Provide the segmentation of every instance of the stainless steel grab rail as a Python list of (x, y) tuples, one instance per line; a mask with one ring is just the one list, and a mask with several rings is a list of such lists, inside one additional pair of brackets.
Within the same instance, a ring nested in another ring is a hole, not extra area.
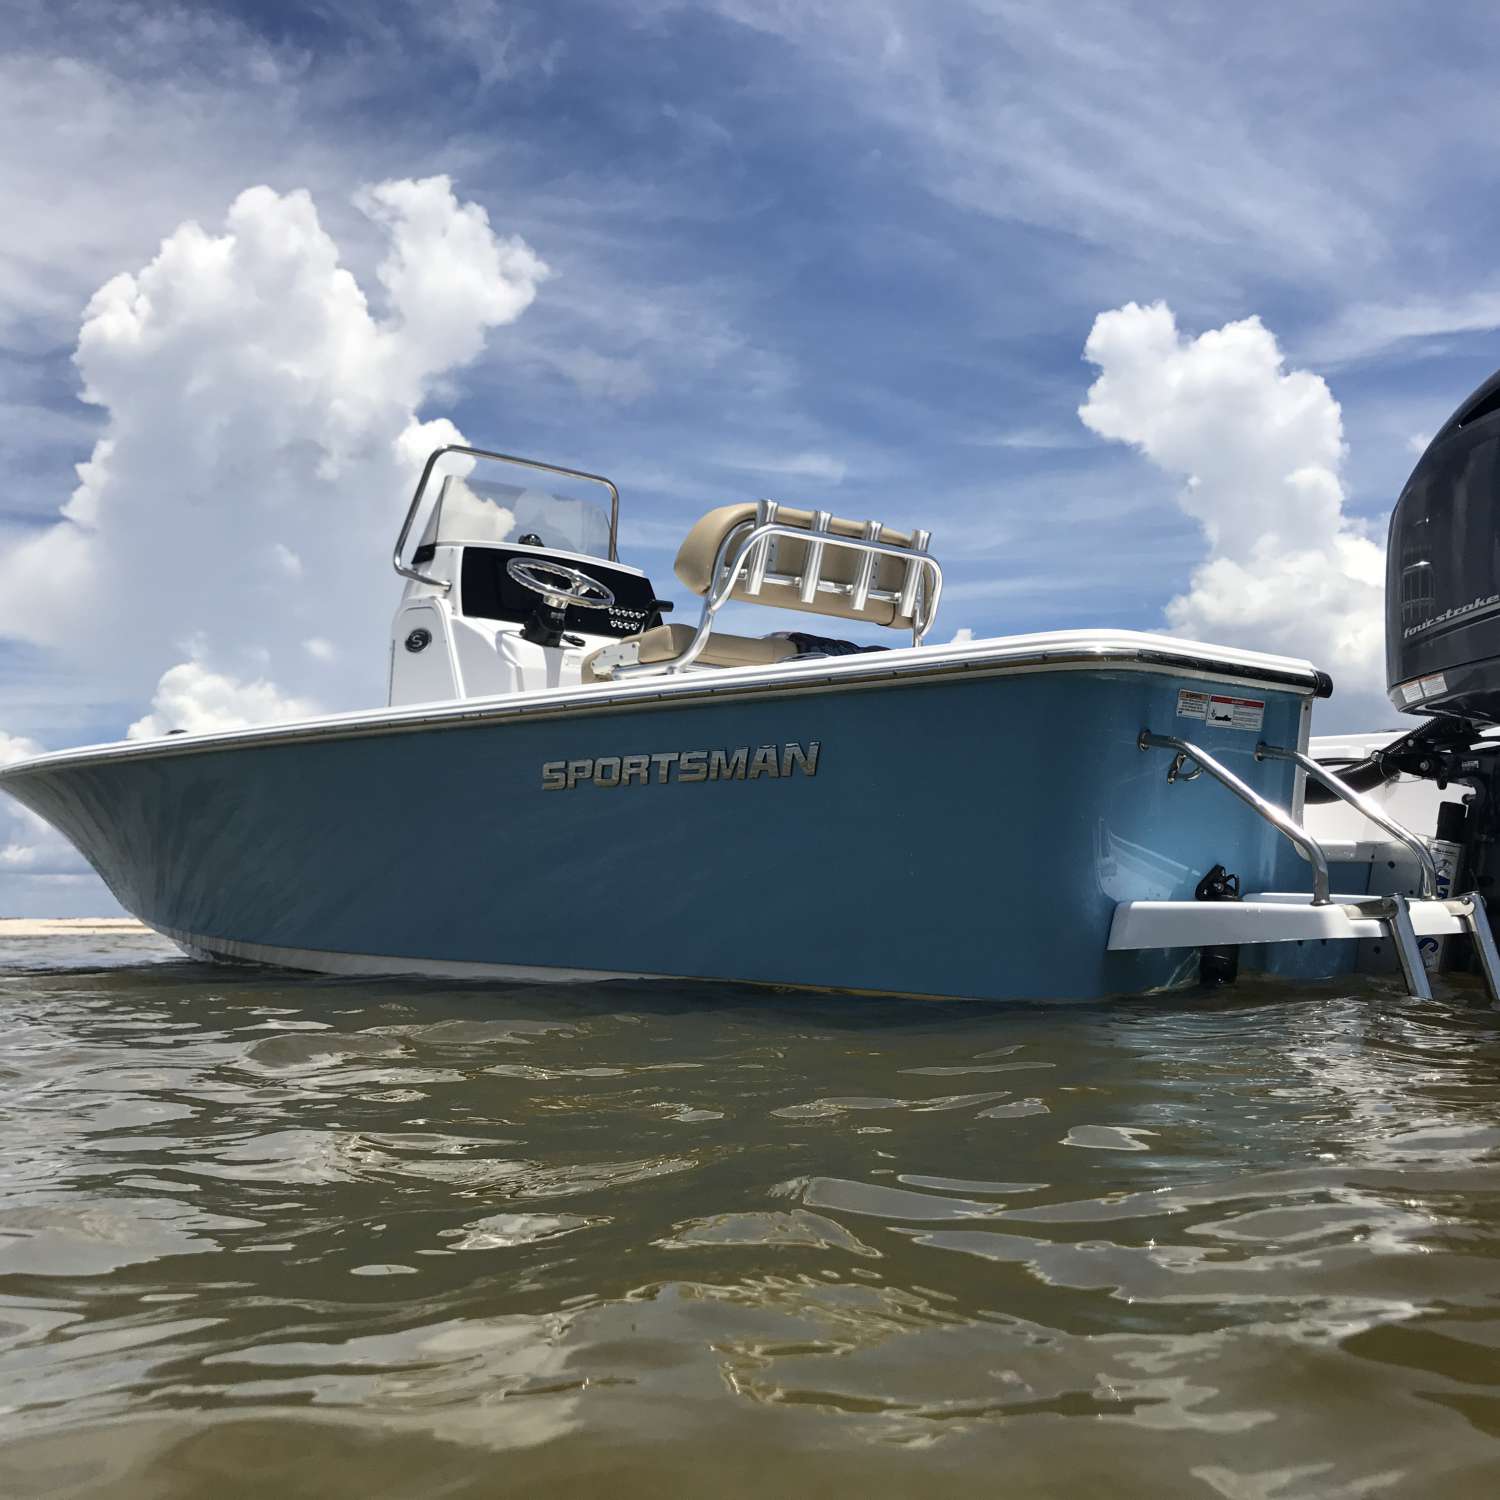
[(436, 464), (446, 455), (455, 454), (510, 464), (601, 485), (608, 489), (611, 497), (609, 545), (609, 561), (618, 561), (619, 491), (612, 481), (603, 476), (542, 461), (451, 443), (436, 449), (426, 461), (399, 534), (393, 554), (393, 566), (398, 575), (435, 587), (446, 593), (452, 587), (451, 582), (423, 572), (405, 563), (405, 551), (421, 500)]
[(1136, 743), (1142, 752), (1152, 748), (1170, 749), (1189, 758), (1243, 801), (1281, 832), (1299, 851), (1313, 868), (1313, 906), (1331, 905), (1330, 880), (1327, 857), (1319, 843), (1282, 808), (1262, 796), (1212, 756), (1189, 741), (1173, 736), (1157, 735), (1143, 728)]
[(1408, 847), (1417, 858), (1422, 874), (1422, 895), (1424, 899), (1437, 899), (1439, 894), (1436, 865), (1431, 853), (1420, 839), (1367, 798), (1309, 756), (1299, 751), (1262, 742), (1256, 746), (1256, 760), (1277, 759), (1293, 762), (1341, 799)]

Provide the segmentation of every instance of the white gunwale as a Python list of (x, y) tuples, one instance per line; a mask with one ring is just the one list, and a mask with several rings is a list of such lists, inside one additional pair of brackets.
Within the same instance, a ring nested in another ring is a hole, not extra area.
[(649, 709), (706, 699), (759, 698), (866, 689), (959, 676), (997, 676), (1059, 671), (1134, 671), (1179, 676), (1254, 690), (1275, 690), (1312, 697), (1326, 679), (1308, 661), (1128, 630), (1072, 630), (837, 657), (814, 657), (773, 666), (708, 670), (627, 682), (564, 686), (528, 692), (394, 708), (382, 707), (246, 729), (117, 742), (59, 751), (17, 762), (0, 771), (0, 785), (55, 767), (249, 749), (319, 740), (355, 738), (444, 727), (458, 728)]

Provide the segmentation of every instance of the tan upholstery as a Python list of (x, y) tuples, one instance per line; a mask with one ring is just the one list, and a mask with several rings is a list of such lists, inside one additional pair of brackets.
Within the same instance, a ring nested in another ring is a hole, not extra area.
[[(857, 611), (849, 597), (819, 593), (811, 603), (802, 603), (796, 585), (776, 582), (770, 574), (800, 575), (806, 555), (806, 544), (786, 537), (774, 541), (770, 566), (760, 593), (746, 594), (743, 577), (731, 596), (735, 599), (911, 630), (911, 617), (898, 615), (894, 601), (871, 598)], [(747, 502), (711, 510), (693, 526), (678, 553), (674, 567), (678, 580), (699, 595), (707, 594), (711, 586), (714, 561), (727, 533), (756, 515), (756, 504)], [(860, 553), (829, 547), (824, 552), (819, 576), (831, 582), (853, 583), (861, 561)], [(895, 558), (879, 559), (871, 587), (899, 594), (907, 564)], [(812, 525), (812, 512), (779, 506), (775, 518), (778, 523), (806, 527)], [(863, 539), (863, 523), (834, 517), (830, 529), (833, 534)], [(912, 535), (885, 527), (879, 540), (906, 548), (912, 544)]]
[[(713, 631), (693, 666), (725, 668), (758, 665), (769, 665), (795, 657), (798, 649), (791, 641), (779, 638), (752, 638)], [(650, 629), (635, 638), (639, 643), (638, 661), (642, 664), (657, 664), (671, 661), (682, 655), (696, 634), (695, 629), (684, 624), (667, 624)], [(584, 659), (580, 669), (584, 683), (605, 680), (593, 672), (593, 662), (607, 647), (592, 653)]]

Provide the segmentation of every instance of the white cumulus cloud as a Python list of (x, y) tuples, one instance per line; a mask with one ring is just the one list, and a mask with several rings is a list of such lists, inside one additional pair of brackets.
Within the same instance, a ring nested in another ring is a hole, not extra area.
[(1340, 407), (1321, 376), (1287, 368), (1275, 337), (1255, 316), (1191, 337), (1180, 331), (1169, 306), (1130, 304), (1098, 315), (1083, 352), (1100, 372), (1078, 414), (1100, 436), (1130, 444), (1182, 482), (1178, 503), (1204, 530), (1209, 554), (1192, 575), (1189, 590), (1167, 604), (1167, 622), (1174, 633), (1310, 658), (1333, 674), (1340, 702), (1389, 718), (1383, 695), (1384, 551), (1359, 520), (1346, 514), (1340, 474), (1344, 453)]
[[(0, 871), (42, 875), (71, 874), (86, 869), (86, 864), (67, 841), (38, 816), (9, 798), (0, 798)], [(43, 752), (43, 747), (29, 738), (0, 731), (0, 767), (9, 766)]]
[(461, 537), (468, 540), (502, 542), (511, 537), (515, 529), (516, 517), (511, 509), (474, 492), (462, 477), (454, 476), (445, 486), (442, 497), (443, 536), (448, 537)]
[(240, 729), (263, 723), (284, 721), (314, 716), (320, 707), (315, 703), (286, 695), (264, 677), (247, 681), (212, 671), (197, 660), (174, 665), (163, 674), (152, 699), (152, 712), (130, 726), (126, 738), (136, 739), (160, 736), (175, 730), (203, 733)]
[(251, 188), (234, 199), (221, 233), (190, 222), (178, 226), (144, 269), (111, 278), (88, 303), (75, 357), (85, 400), (104, 409), (106, 425), (54, 524), (10, 549), (0, 563), (0, 633), (54, 648), (71, 667), (95, 671), (111, 697), (156, 695), (134, 733), (209, 727), (382, 701), (388, 622), (397, 596), (388, 553), (416, 473), (431, 447), (463, 438), (448, 420), (422, 421), (421, 406), (481, 353), (489, 329), (514, 321), (531, 303), (548, 268), (523, 241), (496, 234), (482, 206), (458, 201), (447, 177), (374, 185), (357, 200), (385, 242), (375, 306), (345, 264), (307, 192)]
[(14, 735), (0, 730), (0, 769), (42, 753), (42, 747), (27, 737)]

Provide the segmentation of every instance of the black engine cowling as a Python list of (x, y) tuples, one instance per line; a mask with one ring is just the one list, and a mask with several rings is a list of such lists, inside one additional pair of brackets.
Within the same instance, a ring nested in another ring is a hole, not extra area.
[(1484, 724), (1500, 723), (1500, 375), (1498, 371), (1467, 399), (1431, 441), (1405, 485), (1392, 516), (1387, 561), (1387, 675), (1390, 700), (1403, 712), (1460, 716)]

